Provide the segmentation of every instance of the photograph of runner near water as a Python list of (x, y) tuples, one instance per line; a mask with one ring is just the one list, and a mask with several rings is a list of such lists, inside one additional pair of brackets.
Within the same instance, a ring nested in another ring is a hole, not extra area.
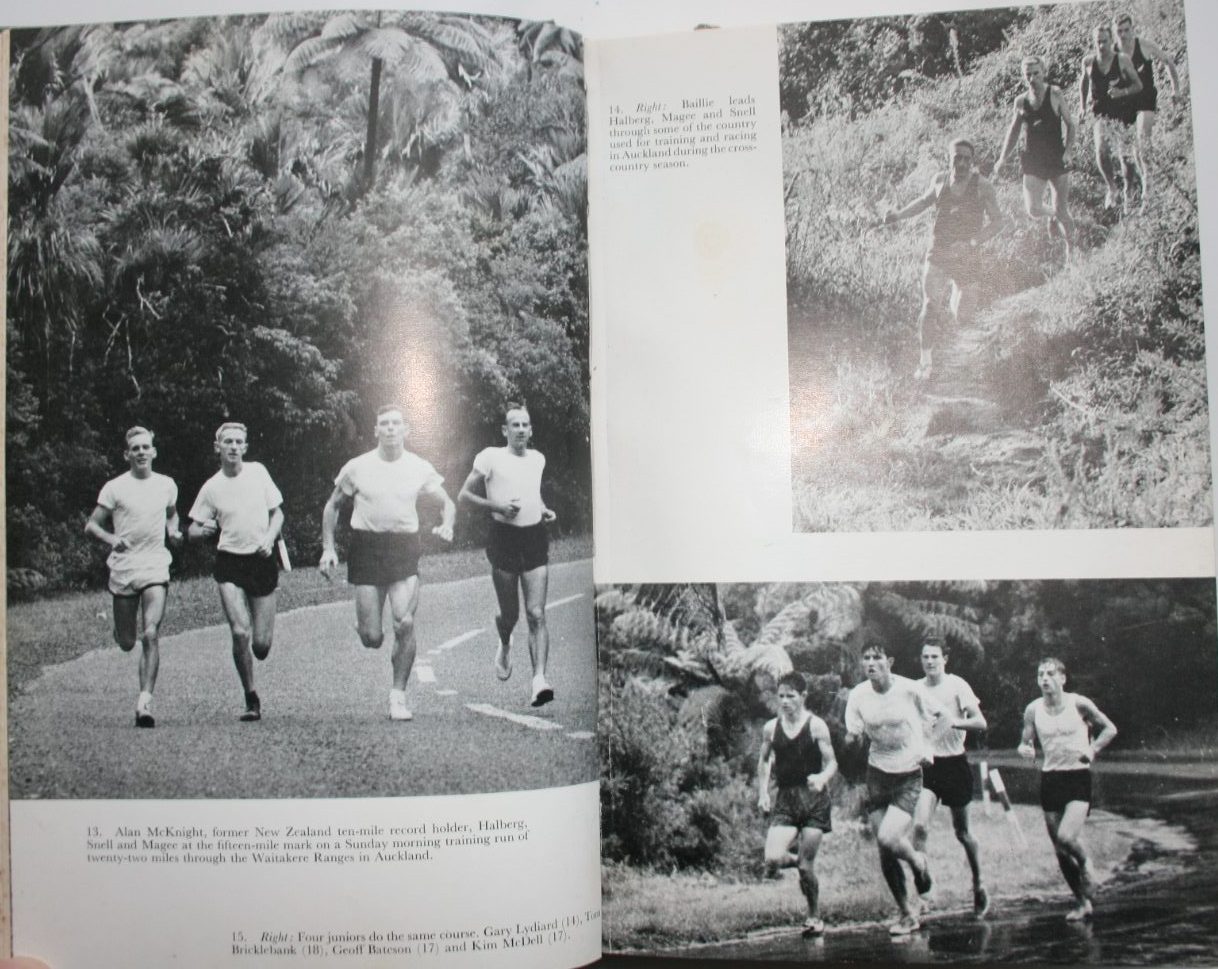
[(1218, 736), (1215, 584), (1199, 579), (599, 586), (596, 605), (601, 671), (602, 848), (605, 951), (750, 961), (1171, 964), (1211, 963), (1218, 936)]
[(10, 792), (15, 799), (381, 797), (537, 789), (595, 782), (596, 662), (593, 629), (584, 98), (581, 38), (552, 24), (418, 12), (319, 12), (15, 30), (11, 38), (7, 310), (7, 647)]
[(1179, 0), (1135, 0), (1129, 3), (1058, 4), (786, 25), (780, 31), (780, 94), (783, 122), (794, 529), (805, 532), (1205, 526), (1213, 520), (1192, 120), (1183, 5)]

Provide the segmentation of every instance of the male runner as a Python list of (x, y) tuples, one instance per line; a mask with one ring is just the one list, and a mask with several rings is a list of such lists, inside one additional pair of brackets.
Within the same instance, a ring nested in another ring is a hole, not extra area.
[(1064, 663), (1056, 657), (1047, 657), (1038, 664), (1037, 681), (1043, 695), (1025, 708), (1021, 742), (1017, 752), (1027, 760), (1035, 757), (1034, 741), (1039, 741), (1042, 750), (1041, 801), (1047, 829), (1055, 850), (1060, 869), (1076, 899), (1076, 905), (1066, 916), (1067, 921), (1090, 919), (1093, 910), (1094, 884), (1081, 834), (1090, 808), (1092, 789), (1090, 766), (1098, 755), (1116, 736), (1117, 728), (1087, 697), (1065, 691), (1066, 671)]
[(1002, 230), (1005, 224), (992, 184), (974, 170), (975, 150), (971, 141), (958, 138), (948, 144), (949, 170), (935, 175), (926, 193), (905, 206), (885, 215), (881, 223), (886, 225), (915, 216), (932, 207), (936, 210), (931, 246), (927, 255), (922, 278), (923, 301), (918, 321), (920, 361), (914, 375), (919, 380), (930, 378), (933, 365), (933, 351), (940, 341), (944, 319), (950, 311), (958, 323), (967, 323), (971, 318), (974, 288), (980, 277), (977, 261), (977, 248)]
[(907, 936), (920, 929), (921, 904), (907, 892), (902, 860), (910, 867), (917, 893), (925, 896), (932, 888), (932, 879), (926, 854), (914, 848), (908, 836), (922, 786), (922, 764), (930, 759), (923, 732), (929, 724), (931, 730), (946, 711), (909, 679), (891, 673), (891, 662), (884, 646), (875, 641), (864, 648), (862, 658), (866, 680), (850, 689), (845, 714), (848, 743), (859, 743), (864, 734), (871, 739), (867, 770), (867, 810), (876, 835), (882, 873), (902, 914), (888, 929), (893, 936)]
[[(1022, 70), (1027, 90), (1014, 99), (1014, 113), (1000, 152), (997, 170), (1001, 172), (1013, 150), (1021, 128), (1024, 133), (1024, 149), (1021, 156), (1024, 204), (1027, 214), (1034, 219), (1045, 218), (1049, 237), (1058, 231), (1066, 241), (1066, 258), (1068, 263), (1073, 244), (1074, 224), (1069, 212), (1069, 177), (1067, 161), (1075, 141), (1075, 121), (1067, 110), (1060, 89), (1048, 83), (1043, 60), (1035, 55), (1023, 59)], [(1044, 193), (1047, 185), (1050, 196), (1050, 209), (1044, 208)]]
[(978, 918), (984, 917), (989, 907), (988, 894), (982, 883), (977, 844), (969, 828), (969, 807), (973, 794), (973, 776), (965, 751), (965, 731), (985, 731), (987, 723), (980, 710), (978, 699), (965, 679), (945, 671), (948, 652), (943, 640), (934, 637), (923, 645), (920, 658), (925, 676), (917, 682), (918, 686), (948, 712), (930, 738), (934, 761), (923, 765), (923, 785), (915, 810), (912, 843), (916, 850), (924, 851), (933, 813), (940, 802), (949, 808), (956, 837), (964, 849), (972, 876), (974, 912)]
[[(156, 726), (151, 707), (159, 665), (159, 630), (166, 603), (171, 555), (165, 541), (175, 544), (182, 540), (176, 508), (177, 487), (172, 478), (152, 471), (152, 463), (157, 455), (153, 433), (140, 425), (127, 430), (125, 456), (130, 470), (106, 482), (99, 494), (97, 504), (85, 526), (86, 533), (108, 545), (109, 588), (113, 600), (114, 638), (124, 653), (133, 649), (138, 635), (142, 645), (135, 725), (143, 729)], [(137, 617), (142, 606), (143, 625), (137, 628)]]
[(1129, 157), (1130, 140), (1138, 109), (1137, 95), (1142, 91), (1142, 83), (1128, 56), (1114, 48), (1112, 28), (1102, 23), (1093, 32), (1094, 51), (1083, 57), (1080, 80), (1080, 115), (1085, 116), (1089, 111), (1093, 117), (1093, 134), (1097, 163), (1106, 184), (1105, 208), (1114, 208), (1117, 202), (1117, 169), (1120, 168), (1123, 207), (1128, 209), (1131, 192), (1131, 166), (1145, 186), (1144, 175)]
[(375, 426), (376, 448), (345, 463), (336, 479), (335, 487), (323, 510), (323, 550), (318, 567), (328, 579), (338, 563), (335, 547), (335, 533), (341, 505), (353, 501), (352, 526), (348, 582), (355, 587), (357, 632), (365, 648), (378, 649), (384, 640), (382, 621), (384, 606), (388, 598), (393, 619), (392, 686), (390, 693), (390, 719), (403, 722), (414, 718), (405, 701), (405, 689), (416, 655), (414, 620), (419, 594), (418, 564), (420, 547), (417, 499), (424, 494), (442, 503), (442, 523), (432, 530), (445, 541), (452, 541), (455, 506), (442, 487), (443, 479), (428, 461), (404, 449), (408, 430), (401, 408), (391, 404), (378, 409)]
[(203, 485), (189, 513), (191, 521), (187, 534), (194, 540), (220, 535), (213, 573), (231, 633), (233, 659), (244, 694), (245, 710), (239, 720), (250, 722), (261, 720), (260, 698), (254, 687), (253, 657), (265, 661), (271, 649), (275, 623), (278, 570), (274, 549), (283, 525), (282, 496), (263, 464), (243, 460), (247, 449), (247, 429), (243, 423), (225, 422), (216, 430), (214, 447), (221, 460), (221, 469)]
[(767, 868), (798, 867), (800, 886), (808, 905), (808, 916), (803, 925), (804, 936), (822, 935), (826, 926), (818, 913), (819, 885), (814, 870), (815, 859), (823, 835), (831, 831), (831, 802), (827, 786), (838, 769), (828, 728), (825, 722), (805, 708), (807, 685), (801, 673), (791, 671), (780, 677), (777, 684), (779, 716), (764, 724), (758, 764), (758, 806), (765, 814), (771, 811), (769, 784), (772, 767), (777, 789), (764, 849)]
[(1154, 61), (1159, 60), (1166, 67), (1170, 83), (1170, 95), (1174, 97), (1181, 86), (1175, 64), (1158, 45), (1147, 39), (1136, 36), (1131, 15), (1121, 14), (1115, 21), (1118, 49), (1129, 57), (1142, 85), (1142, 91), (1132, 99), (1131, 108), (1136, 108), (1135, 138), (1135, 156), (1142, 175), (1143, 188), (1141, 206), (1145, 208), (1149, 195), (1149, 156), (1153, 148), (1153, 132), (1158, 104), (1158, 91), (1155, 84)]
[(512, 632), (519, 618), (521, 588), (524, 596), (530, 658), (532, 663), (531, 705), (538, 708), (554, 699), (554, 692), (546, 677), (549, 643), (545, 612), (548, 587), (548, 538), (545, 526), (556, 519), (556, 514), (545, 506), (540, 490), (545, 461), (543, 454), (528, 447), (533, 434), (529, 412), (522, 404), (508, 403), (502, 430), (507, 446), (483, 449), (475, 458), (472, 469), (459, 494), (459, 500), (490, 510), (492, 521), (486, 553), (492, 568), (492, 578), (500, 610), (494, 621), (500, 639), (493, 666), (499, 679), (508, 680), (512, 671), (510, 652)]

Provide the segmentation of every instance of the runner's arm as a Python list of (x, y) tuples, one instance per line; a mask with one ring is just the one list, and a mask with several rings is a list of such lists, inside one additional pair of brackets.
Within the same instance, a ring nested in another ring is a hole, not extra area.
[(440, 525), (433, 529), (433, 534), (437, 535), (446, 541), (452, 541), (456, 507), (454, 503), (438, 479), (432, 479), (422, 488), (423, 493), (439, 500), (442, 504), (442, 520)]
[(1118, 52), (1117, 56), (1122, 82), (1121, 86), (1114, 88), (1110, 88), (1110, 96), (1114, 98), (1123, 99), (1134, 96), (1144, 90), (1141, 80), (1127, 55)]
[(1117, 729), (1111, 720), (1091, 701), (1086, 697), (1078, 696), (1076, 702), (1080, 714), (1088, 724), (1093, 735), (1090, 746), (1090, 755), (1087, 759), (1088, 763), (1093, 762), (1095, 758), (1117, 735)]
[(974, 701), (961, 704), (963, 715), (958, 718), (953, 718), (952, 725), (955, 729), (966, 731), (982, 731), (988, 729), (988, 723), (981, 711), (978, 703)]
[(882, 224), (887, 225), (919, 214), (933, 205), (938, 193), (938, 186), (933, 179), (928, 191), (902, 208), (886, 213), (882, 220)]
[(1021, 737), (1021, 742), (1017, 749), (1017, 754), (1026, 759), (1035, 759), (1035, 742), (1036, 734), (1034, 716), (1034, 703), (1030, 703), (1025, 709)]
[(1016, 142), (1023, 123), (1023, 117), (1021, 108), (1023, 100), (1023, 95), (1018, 95), (1014, 101), (1013, 116), (1000, 150), (996, 169), (1001, 169), (1007, 162)]
[(472, 469), (467, 477), (458, 495), (458, 501), (471, 504), (508, 517), (511, 512), (511, 506), (498, 504), (485, 497), (486, 491), (486, 478), (484, 474), (476, 469)]
[(178, 513), (175, 504), (169, 504), (166, 509), (166, 533), (169, 543), (176, 545), (180, 543), (183, 537), (180, 528), (180, 522)]
[(85, 533), (106, 544), (114, 551), (125, 551), (127, 547), (125, 541), (116, 534), (107, 530), (106, 525), (112, 525), (112, 518), (110, 510), (98, 504), (85, 524)]
[(331, 570), (336, 567), (338, 563), (335, 545), (335, 536), (341, 507), (349, 498), (340, 486), (335, 486), (334, 490), (324, 506), (322, 520), (322, 543), (323, 547), (319, 567), (323, 574), (328, 577)]
[(808, 780), (809, 787), (818, 792), (825, 790), (832, 778), (839, 771), (828, 728), (824, 721), (817, 718), (814, 722), (814, 730), (813, 735), (821, 752), (822, 762), (822, 769), (818, 774), (809, 775)]
[(763, 728), (762, 741), (760, 747), (757, 771), (758, 781), (758, 808), (764, 812), (769, 812), (770, 805), (769, 785), (772, 761), (772, 746), (773, 732), (776, 726), (776, 720), (769, 720)]
[(1079, 89), (1080, 103), (1079, 112), (1080, 118), (1085, 117), (1087, 110), (1087, 104), (1090, 94), (1090, 69), (1093, 58), (1089, 55), (1083, 58), (1080, 73)]
[(1007, 219), (998, 203), (996, 193), (992, 184), (987, 179), (981, 179), (978, 186), (979, 194), (988, 220), (973, 241), (978, 247), (988, 241), (1001, 232), (1006, 227)]
[(1067, 110), (1064, 98), (1058, 90), (1050, 89), (1050, 95), (1055, 99), (1054, 108), (1057, 112), (1065, 128), (1065, 136), (1063, 142), (1063, 164), (1065, 164), (1072, 151), (1076, 138), (1076, 123), (1072, 114)]
[(1175, 96), (1180, 90), (1179, 76), (1174, 62), (1157, 43), (1141, 38), (1139, 40), (1146, 56), (1152, 60), (1158, 60), (1163, 63), (1167, 70), (1170, 82), (1170, 93)]
[(272, 554), (275, 543), (280, 536), (284, 520), (284, 516), (280, 505), (271, 510), (267, 528), (258, 549), (258, 554), (265, 557)]

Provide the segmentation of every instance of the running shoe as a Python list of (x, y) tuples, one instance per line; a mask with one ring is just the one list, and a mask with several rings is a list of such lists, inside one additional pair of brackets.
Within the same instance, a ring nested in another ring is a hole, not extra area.
[(919, 920), (911, 915), (904, 915), (889, 926), (889, 934), (894, 937), (901, 937), (908, 936), (918, 931), (921, 928)]
[(1084, 900), (1068, 912), (1065, 917), (1066, 921), (1070, 922), (1087, 920), (1091, 918), (1093, 913), (1091, 904), (1088, 900)]
[(509, 655), (510, 644), (506, 644), (500, 643), (497, 649), (494, 661), (494, 667), (497, 678), (501, 681), (506, 681), (511, 677), (512, 671), (512, 666)]
[(987, 890), (982, 886), (977, 886), (974, 890), (973, 896), (975, 917), (981, 919), (985, 917), (989, 910), (990, 906), (990, 899)]
[(809, 917), (804, 922), (802, 928), (802, 936), (806, 938), (818, 936), (822, 935), (825, 930), (825, 924), (823, 920), (819, 918)]
[(254, 722), (261, 720), (260, 704), (260, 700), (256, 691), (249, 691), (246, 695), (246, 709), (239, 719), (243, 722)]
[(542, 675), (537, 675), (533, 679), (531, 706), (535, 707), (539, 707), (551, 702), (554, 698), (554, 691)]
[(155, 720), (151, 713), (150, 702), (143, 700), (144, 693), (137, 702), (137, 708), (135, 716), (135, 726), (138, 728), (151, 728), (155, 727)]
[(400, 691), (391, 691), (390, 696), (390, 719), (394, 721), (409, 721), (413, 719), (413, 715), (406, 705), (404, 692)]

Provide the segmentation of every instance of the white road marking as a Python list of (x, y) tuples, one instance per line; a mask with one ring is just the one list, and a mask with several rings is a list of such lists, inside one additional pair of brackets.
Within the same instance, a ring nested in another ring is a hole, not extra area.
[(459, 691), (452, 689), (437, 689), (436, 694), (440, 696), (450, 696), (457, 695)]
[(574, 739), (583, 740), (587, 740), (594, 739), (596, 735), (591, 731), (569, 731), (567, 735), (568, 736)]
[(486, 631), (485, 627), (472, 630), (466, 632), (442, 643), (430, 652), (434, 654), (451, 649), (477, 636)]
[(560, 599), (548, 604), (546, 608), (548, 610), (567, 603), (578, 600), (584, 597), (583, 592)]
[(417, 665), (415, 671), (417, 678), (420, 683), (436, 683), (436, 677), (433, 668), (427, 665)]
[(512, 713), (484, 703), (466, 704), (467, 708), (477, 713), (506, 720), (536, 730), (560, 730), (564, 729), (561, 725), (534, 716)]

